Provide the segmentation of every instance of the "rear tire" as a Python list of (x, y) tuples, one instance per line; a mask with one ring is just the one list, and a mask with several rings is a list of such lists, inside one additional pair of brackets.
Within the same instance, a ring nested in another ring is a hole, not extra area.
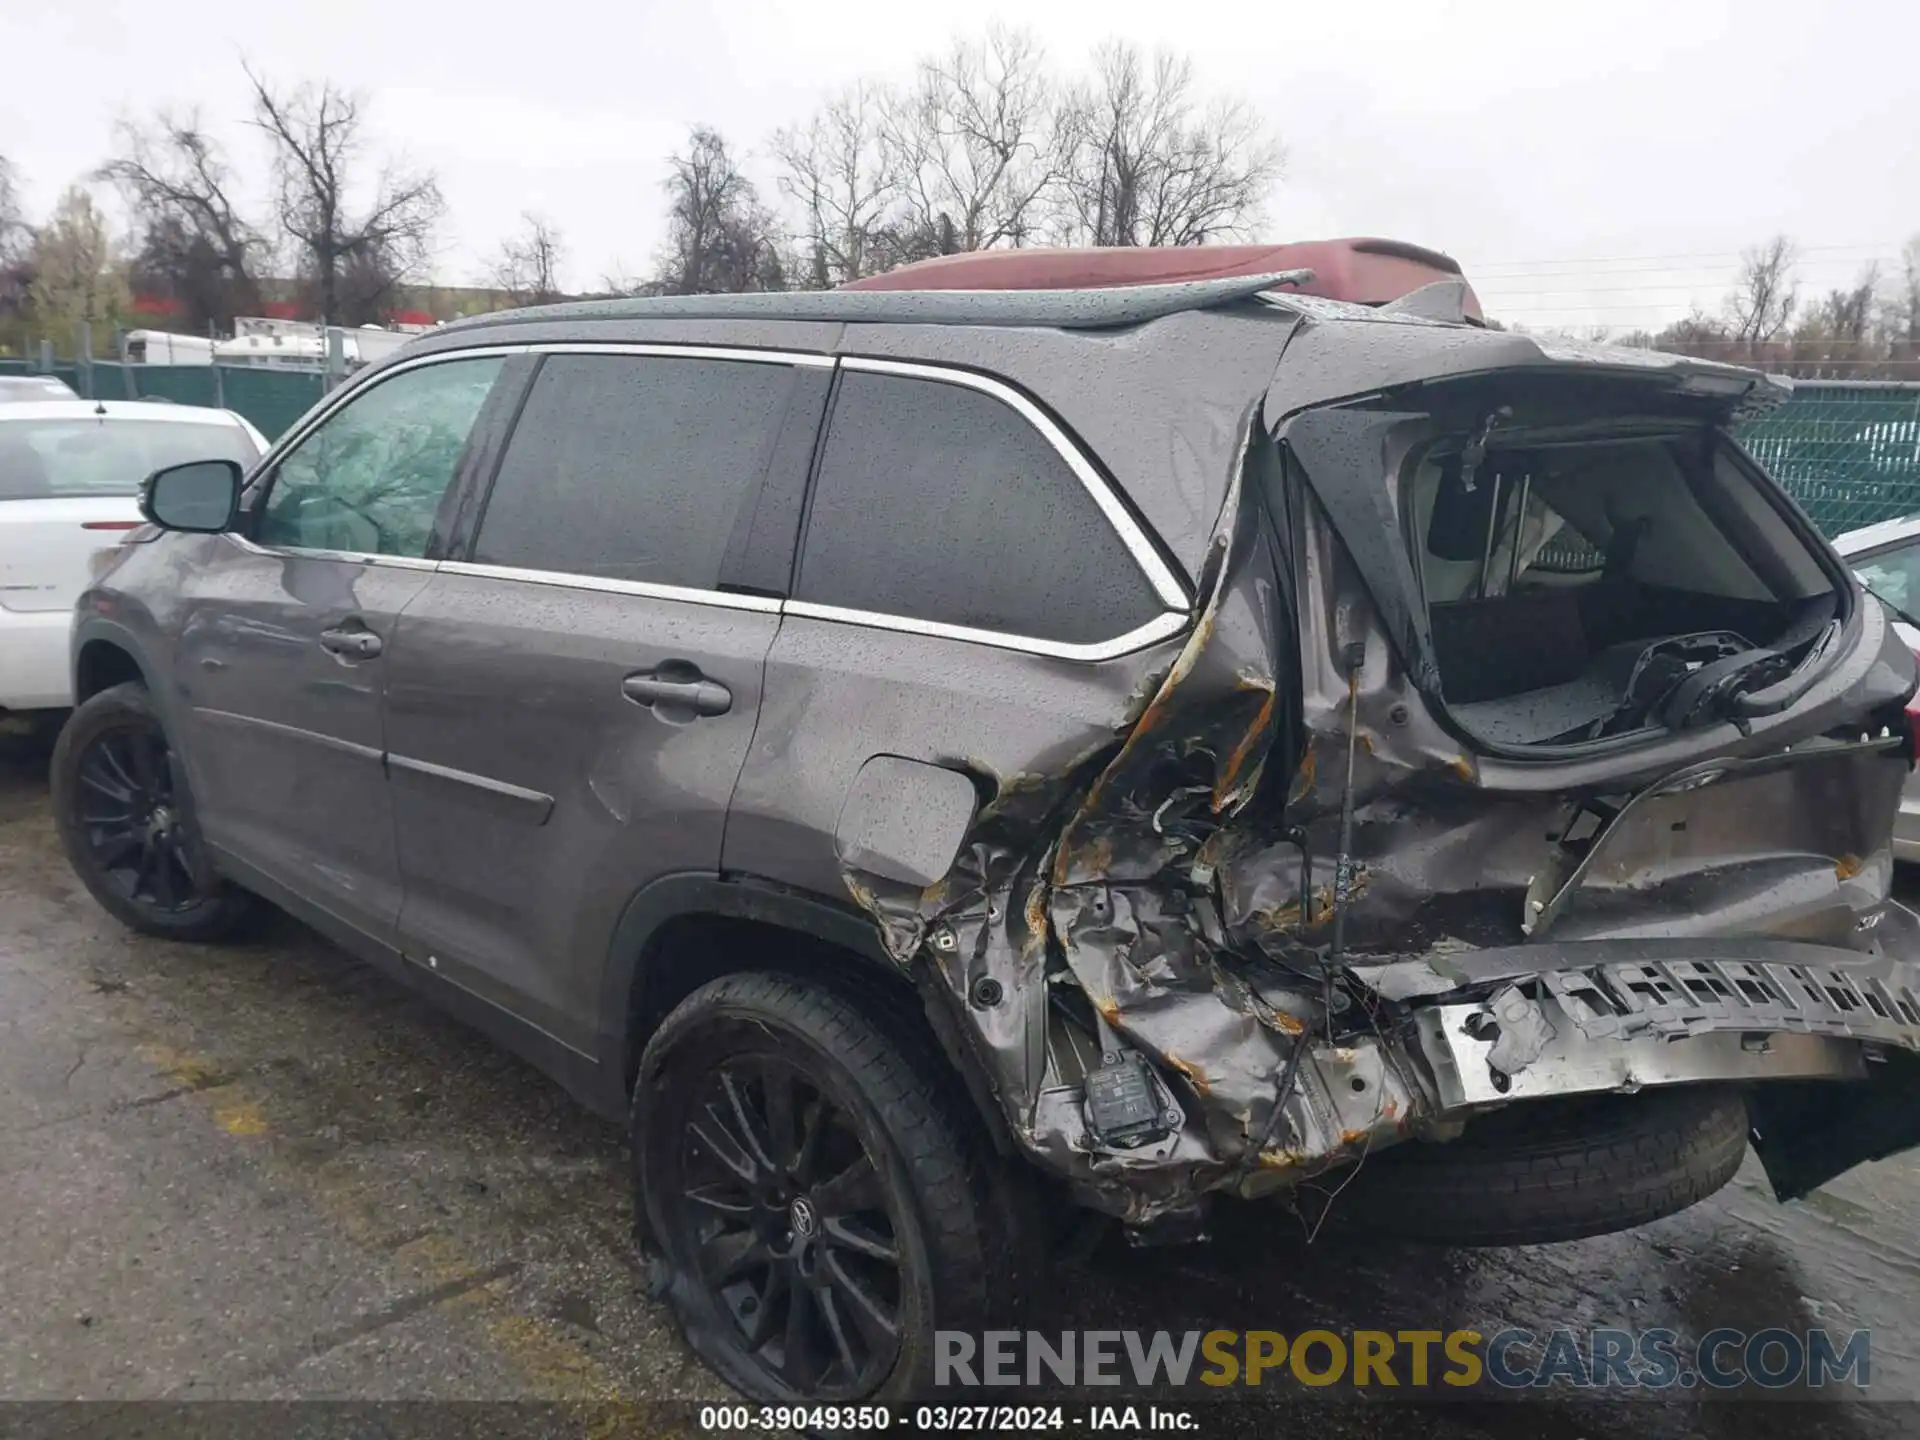
[(1412, 1142), (1375, 1157), (1360, 1170), (1340, 1207), (1343, 1221), (1363, 1226), (1371, 1233), (1459, 1246), (1511, 1246), (1570, 1240), (1617, 1232), (1677, 1213), (1715, 1193), (1733, 1178), (1744, 1157), (1749, 1130), (1741, 1092), (1725, 1086), (1686, 1085), (1652, 1089), (1639, 1093), (1520, 1103), (1471, 1122), (1458, 1141), (1436, 1144)]
[(724, 1380), (759, 1401), (905, 1401), (932, 1388), (935, 1329), (979, 1331), (988, 1313), (1007, 1249), (993, 1157), (975, 1119), (954, 1105), (944, 1084), (894, 1042), (899, 1031), (851, 996), (782, 974), (749, 973), (722, 977), (694, 992), (665, 1019), (643, 1054), (631, 1109), (637, 1206), (658, 1256), (656, 1275), (689, 1344)]
[(72, 713), (54, 745), (51, 773), (55, 818), (70, 865), (98, 902), (123, 925), (146, 935), (189, 942), (218, 940), (232, 934), (250, 914), (251, 896), (212, 874), (200, 842), (183, 771), (175, 761), (160, 718), (143, 684), (128, 681), (92, 696)]

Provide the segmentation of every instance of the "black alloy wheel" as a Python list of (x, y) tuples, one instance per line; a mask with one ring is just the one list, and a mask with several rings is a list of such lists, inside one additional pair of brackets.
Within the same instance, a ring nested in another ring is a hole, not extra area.
[(214, 940), (230, 934), (248, 916), (249, 896), (212, 874), (203, 857), (192, 804), (164, 726), (144, 686), (129, 681), (100, 692), (79, 705), (58, 736), (51, 767), (55, 816), (69, 863), (99, 903), (125, 925), (142, 933), (180, 940)]
[(784, 975), (743, 972), (697, 989), (660, 1024), (642, 1058), (632, 1106), (637, 1208), (662, 1289), (692, 1348), (727, 1382), (761, 1402), (900, 1401), (926, 1393), (933, 1377), (934, 1329), (978, 1330), (988, 1312), (990, 1294), (1010, 1283), (1001, 1258), (1014, 1252), (996, 1204), (998, 1171), (976, 1120), (957, 1109), (923, 1055), (909, 1060), (900, 1026), (847, 993)]
[(186, 849), (186, 830), (175, 798), (167, 743), (157, 726), (131, 725), (99, 732), (86, 742), (78, 756), (79, 822), (94, 863), (129, 902), (169, 915), (191, 908), (200, 897)]
[(712, 1068), (681, 1134), (677, 1190), (680, 1222), (695, 1239), (699, 1276), (717, 1310), (734, 1326), (736, 1343), (800, 1395), (868, 1394), (890, 1373), (899, 1354), (901, 1315), (900, 1253), (895, 1212), (900, 1201), (889, 1194), (847, 1111), (789, 1063), (765, 1056)]

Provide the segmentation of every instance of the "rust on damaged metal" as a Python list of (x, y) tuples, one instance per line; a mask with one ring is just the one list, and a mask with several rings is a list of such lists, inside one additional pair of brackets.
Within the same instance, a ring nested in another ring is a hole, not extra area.
[[(1276, 1193), (1398, 1140), (1460, 1133), (1434, 1069), (1443, 1048), (1415, 1036), (1415, 1010), (1447, 996), (1501, 997), (1509, 1030), (1497, 1058), (1527, 1065), (1550, 1039), (1546, 973), (1588, 954), (1580, 945), (1743, 933), (1866, 950), (1907, 923), (1893, 918), (1875, 939), (1861, 922), (1885, 907), (1887, 806), (1898, 800), (1889, 741), (1867, 739), (1757, 764), (1686, 802), (1709, 823), (1676, 827), (1655, 771), (1594, 770), (1595, 784), (1543, 788), (1523, 768), (1471, 752), (1435, 714), (1440, 682), (1403, 595), (1391, 606), (1359, 532), (1380, 529), (1379, 511), (1327, 498), (1381, 455), (1376, 430), (1403, 415), (1286, 396), (1279, 381), (1241, 417), (1231, 484), (1196, 567), (1194, 624), (1155, 680), (1134, 693), (1109, 741), (1053, 772), (977, 778), (985, 801), (949, 875), (924, 891), (849, 872), (848, 891), (875, 919), (895, 961), (931, 969), (1017, 1144), (1088, 1203), (1136, 1224), (1189, 1208), (1207, 1192)], [(1117, 1046), (1144, 1056), (1173, 1100), (1168, 1133), (1150, 1143), (1109, 1144), (1089, 1131), (1085, 1078)], [(1630, 813), (1578, 867), (1559, 845), (1581, 798), (1599, 792)], [(1513, 959), (1530, 892), (1558, 867), (1554, 943)], [(1862, 637), (1851, 694), (1825, 702), (1832, 717), (1906, 678), (1868, 671), (1879, 632)], [(1845, 797), (1828, 825), (1829, 858), (1808, 857), (1803, 818), (1810, 788)], [(1749, 898), (1757, 885), (1801, 886), (1808, 898), (1759, 914)], [(1339, 327), (1306, 324), (1297, 339), (1307, 377), (1318, 375), (1311, 346)], [(1342, 806), (1351, 806), (1351, 853), (1342, 859)]]

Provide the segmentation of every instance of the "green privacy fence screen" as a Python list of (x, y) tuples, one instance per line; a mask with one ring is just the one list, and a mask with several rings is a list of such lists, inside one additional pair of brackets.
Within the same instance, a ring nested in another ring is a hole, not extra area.
[[(278, 437), (326, 393), (326, 378), (321, 371), (245, 366), (123, 364), (96, 360), (89, 364), (57, 363), (51, 372), (86, 398), (160, 400), (181, 404), (224, 407), (242, 414), (271, 440)], [(0, 374), (36, 373), (39, 368), (29, 360), (0, 359)]]
[(1920, 385), (1895, 382), (1801, 382), (1788, 402), (1738, 431), (1740, 440), (1798, 500), (1825, 534), (1832, 536), (1879, 521), (1920, 513)]
[[(1799, 382), (1791, 399), (1770, 414), (1739, 429), (1739, 437), (1831, 537), (1880, 520), (1920, 513), (1920, 384), (1899, 382)], [(58, 364), (53, 372), (89, 397), (163, 399), (184, 404), (223, 405), (245, 416), (270, 439), (280, 435), (325, 393), (325, 377), (318, 371), (230, 366), (156, 366), (95, 362), (89, 365)], [(24, 373), (34, 368), (28, 360), (0, 360), (0, 373)]]

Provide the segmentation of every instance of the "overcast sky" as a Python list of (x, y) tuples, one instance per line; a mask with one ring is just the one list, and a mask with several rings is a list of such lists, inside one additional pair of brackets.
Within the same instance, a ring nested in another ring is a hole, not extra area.
[(1265, 228), (1274, 239), (1372, 233), (1414, 240), (1457, 255), (1495, 313), (1527, 324), (1656, 324), (1721, 297), (1741, 247), (1783, 230), (1802, 245), (1801, 281), (1812, 290), (1842, 283), (1920, 229), (1920, 6), (1909, 1), (1613, 0), (1296, 5), (1199, 0), (1040, 0), (947, 7), (894, 0), (733, 1), (705, 6), (633, 0), (324, 0), (142, 0), (131, 3), (0, 0), (6, 80), (0, 84), (0, 150), (18, 166), (34, 213), (107, 154), (117, 118), (196, 103), (250, 173), (265, 168), (257, 138), (246, 130), (242, 55), (277, 82), (323, 77), (366, 93), (379, 144), (437, 172), (450, 207), (439, 250), (440, 279), (471, 281), (523, 209), (552, 216), (566, 236), (572, 285), (647, 271), (661, 241), (663, 164), (693, 122), (714, 125), (752, 155), (775, 127), (803, 118), (822, 95), (859, 76), (906, 76), (917, 57), (997, 19), (1029, 27), (1063, 68), (1109, 35), (1188, 52), (1209, 88), (1243, 95), (1270, 116), (1290, 155)]

